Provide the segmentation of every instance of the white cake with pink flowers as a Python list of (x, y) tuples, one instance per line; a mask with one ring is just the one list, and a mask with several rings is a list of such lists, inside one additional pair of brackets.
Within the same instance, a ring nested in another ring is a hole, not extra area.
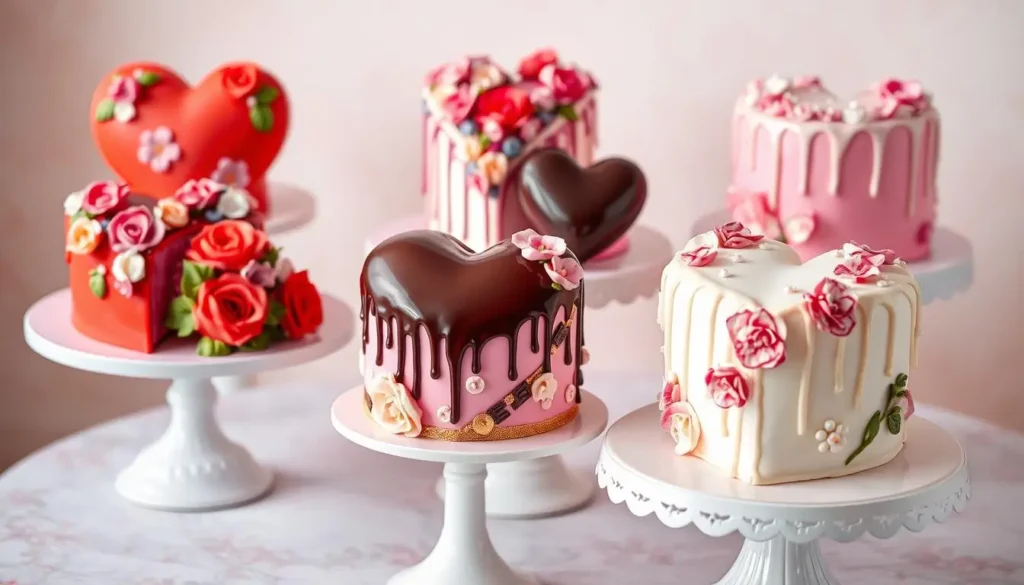
[(913, 414), (913, 401), (907, 384), (909, 371), (916, 365), (921, 297), (919, 286), (905, 264), (890, 250), (876, 250), (852, 242), (802, 263), (797, 252), (786, 244), (756, 235), (735, 221), (693, 238), (663, 272), (659, 302), (659, 322), (664, 333), (665, 383), (659, 400), (666, 437), (665, 449), (702, 458), (733, 477), (756, 486), (846, 475), (884, 465), (898, 454), (906, 439), (905, 419)]

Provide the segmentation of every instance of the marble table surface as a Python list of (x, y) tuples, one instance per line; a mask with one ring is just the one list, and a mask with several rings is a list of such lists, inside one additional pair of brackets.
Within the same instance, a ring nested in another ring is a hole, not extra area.
[[(91, 584), (102, 585), (312, 584), (381, 585), (394, 573), (428, 554), (440, 530), (443, 508), (433, 492), (440, 465), (395, 459), (353, 445), (332, 431), (328, 406), (349, 384), (296, 383), (291, 387), (271, 387), (223, 397), (218, 409), (226, 432), (277, 472), (276, 488), (267, 498), (246, 507), (201, 514), (178, 514), (141, 509), (120, 498), (113, 489), (113, 476), (164, 428), (168, 414), (163, 408), (116, 420), (59, 441), (23, 460), (0, 477), (0, 584), (37, 585)], [(916, 534), (904, 531), (887, 541), (867, 537), (850, 544), (823, 542), (823, 552), (836, 577), (846, 584), (989, 585), (1024, 584), (1024, 437), (975, 420), (924, 406), (917, 412), (949, 429), (967, 449), (974, 495), (966, 513)], [(671, 530), (652, 517), (637, 518), (599, 491), (593, 504), (578, 513), (547, 519), (489, 521), (494, 545), (512, 566), (532, 573), (547, 585), (650, 585), (709, 584), (720, 578), (734, 559), (742, 541), (736, 536), (709, 539), (694, 528)], [(613, 419), (649, 402), (661, 384), (619, 374), (589, 374), (587, 388), (608, 402)], [(592, 476), (600, 440), (568, 455), (570, 465)]]

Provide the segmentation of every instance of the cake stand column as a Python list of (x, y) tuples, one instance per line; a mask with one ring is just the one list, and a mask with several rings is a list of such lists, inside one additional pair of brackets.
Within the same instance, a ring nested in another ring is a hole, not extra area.
[(764, 541), (746, 540), (736, 561), (724, 577), (715, 585), (838, 585), (838, 581), (829, 572), (821, 555), (819, 543), (815, 540), (805, 543), (794, 543), (780, 536)]
[(398, 574), (388, 581), (388, 585), (448, 585), (457, 584), (490, 585), (536, 585), (535, 581), (514, 572), (495, 551), (486, 528), (485, 498), (485, 480), (487, 472), (485, 464), (447, 463), (444, 468), (445, 498), (444, 522), (439, 540), (433, 550), (421, 563)]
[(214, 408), (217, 398), (217, 391), (209, 378), (185, 378), (174, 380), (166, 394), (171, 416), (168, 428), (156, 442), (143, 450), (129, 466), (117, 476), (115, 487), (122, 496), (140, 505), (171, 510), (203, 510), (237, 504), (257, 498), (268, 491), (272, 481), (272, 473), (257, 464), (248, 451), (225, 436), (215, 417)]

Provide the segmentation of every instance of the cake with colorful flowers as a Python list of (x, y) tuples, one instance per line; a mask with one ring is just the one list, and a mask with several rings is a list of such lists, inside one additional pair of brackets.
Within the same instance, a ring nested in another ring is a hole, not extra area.
[(373, 249), (365, 260), (360, 277), (362, 336), (359, 370), (364, 379), (365, 410), (384, 432), (447, 441), (484, 441), (520, 438), (554, 430), (572, 421), (577, 414), (583, 380), (581, 367), (589, 357), (583, 345), (584, 284), (582, 267), (563, 240), (524, 230), (478, 254), (453, 236), (438, 231), (424, 230), (396, 234)]
[(157, 351), (161, 343), (170, 336), (199, 338), (197, 352), (204, 356), (221, 356), (237, 350), (263, 350), (276, 341), (302, 338), (317, 331), (323, 319), (321, 297), (304, 271), (298, 273), (261, 230), (262, 220), (254, 201), (245, 191), (204, 179), (188, 181), (169, 198), (158, 199), (133, 194), (127, 184), (109, 181), (93, 183), (65, 199), (66, 258), (69, 268), (72, 325), (82, 334), (105, 343), (145, 353)]
[(215, 70), (193, 87), (171, 69), (154, 63), (139, 62), (120, 66), (102, 79), (94, 92), (90, 109), (92, 134), (99, 151), (110, 168), (133, 192), (155, 198), (170, 197), (189, 180), (210, 179), (223, 185), (248, 190), (263, 213), (268, 210), (265, 174), (283, 145), (289, 122), (289, 105), (280, 82), (256, 64), (246, 62), (230, 63)]
[(803, 263), (791, 246), (756, 234), (735, 221), (693, 238), (663, 272), (659, 301), (659, 322), (664, 334), (665, 383), (659, 398), (667, 451), (700, 457), (729, 475), (751, 484), (773, 484), (846, 475), (884, 465), (898, 454), (907, 438), (905, 420), (913, 414), (914, 404), (908, 385), (908, 373), (916, 364), (921, 298), (919, 286), (906, 266), (891, 250), (871, 248), (851, 242)]
[(734, 111), (732, 133), (732, 180), (728, 203), (735, 218), (756, 233), (787, 242), (806, 260), (840, 247), (851, 239), (874, 242), (911, 261), (928, 257), (936, 214), (940, 119), (929, 95), (918, 82), (886, 78), (848, 102), (828, 91), (817, 77), (773, 78), (752, 81)]
[(422, 188), (430, 228), (454, 235), (475, 250), (483, 250), (531, 226), (518, 207), (514, 177), (525, 155), (540, 147), (554, 147), (566, 151), (582, 166), (590, 166), (597, 141), (596, 108), (597, 84), (587, 72), (562, 62), (554, 50), (540, 50), (523, 59), (514, 73), (502, 68), (487, 57), (468, 57), (441, 66), (428, 74), (424, 83), (423, 156)]

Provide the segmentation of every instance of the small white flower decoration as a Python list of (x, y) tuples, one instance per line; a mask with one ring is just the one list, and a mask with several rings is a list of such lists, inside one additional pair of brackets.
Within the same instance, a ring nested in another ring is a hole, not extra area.
[(571, 384), (567, 386), (565, 393), (565, 399), (567, 403), (571, 403), (575, 402), (577, 394), (577, 389), (575, 385)]
[(773, 75), (764, 81), (764, 91), (767, 95), (776, 96), (781, 95), (790, 89), (791, 85), (790, 80), (777, 75)]
[(542, 374), (534, 380), (531, 386), (531, 393), (533, 400), (540, 403), (542, 409), (546, 410), (550, 409), (552, 401), (558, 388), (558, 383), (553, 374), (549, 372)]
[(443, 405), (438, 408), (436, 413), (439, 420), (445, 423), (450, 423), (451, 419), (451, 408), (447, 405)]
[(844, 123), (851, 124), (858, 124), (864, 121), (866, 117), (866, 111), (858, 102), (851, 102), (842, 112), (842, 119)]
[(844, 426), (830, 419), (825, 421), (822, 429), (817, 431), (815, 435), (815, 440), (819, 441), (818, 450), (822, 453), (828, 452), (837, 453), (841, 451), (845, 445), (845, 437), (847, 430)]
[(67, 196), (63, 204), (65, 215), (69, 216), (73, 216), (81, 210), (84, 197), (84, 192), (81, 191), (75, 192)]
[(480, 376), (474, 375), (466, 378), (465, 387), (466, 391), (473, 395), (477, 395), (483, 392), (485, 388), (485, 382)]

